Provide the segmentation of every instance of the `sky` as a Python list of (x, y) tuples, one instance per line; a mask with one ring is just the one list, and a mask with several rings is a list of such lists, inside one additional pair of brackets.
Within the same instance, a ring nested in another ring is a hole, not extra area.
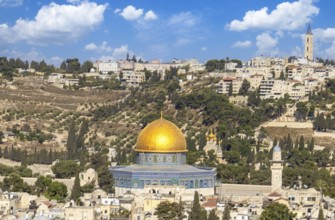
[(160, 60), (167, 63), (173, 59), (186, 59), (195, 58), (202, 62), (211, 59), (217, 59), (234, 58), (246, 61), (255, 56), (273, 56), (277, 57), (298, 56), (303, 56), (303, 40), (309, 23), (311, 25), (314, 38), (314, 56), (323, 58), (335, 59), (335, 26), (334, 17), (335, 0), (289, 0), (285, 1), (273, 0), (142, 0), (39, 0), (0, 0), (0, 56), (12, 57), (27, 60), (44, 60), (50, 64), (58, 65), (67, 58), (79, 58), (81, 62), (88, 60), (114, 60), (125, 59), (127, 53), (143, 60)]

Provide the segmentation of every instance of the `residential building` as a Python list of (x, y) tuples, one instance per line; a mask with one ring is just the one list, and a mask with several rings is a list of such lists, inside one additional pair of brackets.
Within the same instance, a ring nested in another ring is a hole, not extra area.
[(229, 94), (231, 91), (231, 94), (238, 94), (243, 82), (244, 81), (240, 78), (237, 78), (227, 77), (220, 80), (220, 81), (217, 86), (217, 92), (220, 94), (230, 95)]
[(126, 70), (122, 71), (122, 76), (121, 83), (128, 87), (136, 87), (140, 85), (140, 83), (144, 82), (145, 80), (145, 73), (143, 72), (135, 72), (131, 70)]
[(106, 74), (110, 72), (117, 73), (118, 71), (118, 63), (113, 61), (101, 61), (99, 62), (98, 63), (98, 72), (101, 72), (102, 74)]

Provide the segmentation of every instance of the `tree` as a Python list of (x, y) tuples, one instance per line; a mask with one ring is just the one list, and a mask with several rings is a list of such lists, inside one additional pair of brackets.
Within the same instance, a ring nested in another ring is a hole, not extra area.
[(200, 134), (200, 136), (198, 141), (199, 149), (197, 150), (203, 150), (206, 145), (207, 141), (206, 138), (206, 134), (203, 130)]
[(77, 173), (75, 179), (73, 187), (71, 193), (71, 199), (75, 201), (76, 201), (77, 205), (79, 203), (79, 199), (82, 194), (80, 184), (79, 173)]
[(109, 193), (113, 193), (114, 192), (114, 188), (113, 177), (108, 167), (109, 166), (103, 166), (102, 168), (98, 170), (98, 183), (100, 187), (100, 188)]
[(4, 178), (3, 181), (1, 188), (3, 191), (22, 192), (26, 192), (30, 193), (31, 191), (31, 187), (25, 182), (23, 180), (17, 173), (13, 173), (9, 176)]
[(176, 220), (183, 219), (183, 212), (184, 208), (181, 202), (180, 203), (165, 201), (163, 202), (162, 202), (157, 206), (154, 214), (157, 215), (158, 219), (161, 220)]
[(4, 136), (4, 134), (1, 130), (0, 133), (0, 144), (4, 143), (3, 142)]
[(79, 172), (80, 168), (80, 167), (76, 161), (70, 160), (62, 160), (64, 161), (60, 161), (53, 166), (51, 168), (57, 179), (58, 178), (69, 178), (75, 176), (75, 174)]
[(274, 203), (276, 202), (272, 203), (264, 209), (260, 217), (260, 220), (293, 220), (296, 215), (289, 210), (287, 206), (279, 203)]
[(199, 195), (197, 191), (196, 190), (194, 196), (193, 205), (191, 211), (189, 214), (188, 220), (207, 220), (207, 215), (206, 210), (202, 207), (201, 206), (199, 200)]
[(51, 177), (49, 176), (45, 177), (43, 176), (39, 176), (36, 181), (35, 184), (35, 193), (39, 196), (40, 194), (44, 194), (50, 185), (51, 185), (52, 181)]
[(309, 151), (312, 152), (313, 152), (314, 148), (314, 138), (313, 136), (308, 146)]
[(67, 157), (68, 160), (75, 159), (77, 155), (76, 154), (77, 151), (76, 146), (76, 141), (75, 130), (74, 121), (72, 121), (69, 127), (68, 133), (68, 137), (66, 146), (68, 154)]
[(78, 58), (74, 58), (72, 59), (68, 59), (66, 60), (67, 66), (67, 72), (71, 73), (75, 73), (79, 71), (81, 66), (79, 61)]
[(60, 66), (60, 69), (64, 71), (66, 71), (67, 67), (66, 63), (67, 62), (63, 61)]
[(87, 72), (90, 72), (91, 68), (93, 68), (93, 63), (90, 61), (86, 61), (82, 64), (81, 68), (81, 72), (85, 72), (83, 73)]
[(225, 208), (223, 213), (222, 220), (230, 220), (231, 219), (230, 214), (230, 207), (228, 203), (226, 203), (225, 206)]
[(67, 189), (65, 184), (55, 181), (51, 183), (45, 194), (46, 197), (50, 199), (54, 199), (60, 202), (64, 202), (65, 199), (67, 195)]
[(283, 70), (280, 72), (280, 75), (279, 79), (281, 80), (285, 80), (285, 76)]
[(305, 120), (308, 112), (308, 109), (305, 102), (298, 102), (296, 105), (295, 117), (297, 121), (300, 121)]
[(239, 90), (239, 93), (237, 94), (242, 95), (244, 96), (247, 95), (250, 87), (250, 82), (248, 80), (244, 79), (241, 86)]
[(195, 141), (196, 140), (192, 139), (192, 137), (188, 135), (186, 138), (187, 147), (189, 151), (196, 151)]
[(209, 220), (220, 220), (218, 216), (216, 214), (216, 209), (212, 209), (209, 214), (208, 219)]
[(304, 136), (300, 136), (299, 146), (299, 150), (301, 151), (304, 150), (305, 144), (304, 140)]
[(323, 210), (320, 206), (318, 216), (318, 220), (324, 220), (324, 217)]
[(228, 96), (232, 96), (233, 94), (233, 85), (231, 82), (229, 85), (228, 92)]

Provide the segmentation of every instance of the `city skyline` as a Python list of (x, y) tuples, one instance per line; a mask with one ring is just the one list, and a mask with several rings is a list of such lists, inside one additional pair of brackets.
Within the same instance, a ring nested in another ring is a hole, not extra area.
[(227, 57), (247, 60), (254, 56), (303, 56), (303, 40), (307, 29), (307, 25), (311, 23), (315, 45), (315, 57), (334, 59), (335, 55), (335, 28), (329, 20), (333, 3), (328, 1), (320, 0), (276, 1), (266, 2), (258, 0), (254, 1), (212, 1), (154, 2), (146, 0), (136, 1), (87, 1), (73, 0), (36, 2), (29, 0), (0, 0), (0, 52), (2, 56), (13, 57), (19, 57), (30, 60), (45, 60), (49, 63), (59, 65), (64, 59), (76, 57), (82, 61), (104, 59), (125, 59), (127, 53), (133, 54), (145, 60), (157, 59), (167, 62), (174, 58), (185, 59), (194, 57), (202, 61), (210, 59), (221, 59)]

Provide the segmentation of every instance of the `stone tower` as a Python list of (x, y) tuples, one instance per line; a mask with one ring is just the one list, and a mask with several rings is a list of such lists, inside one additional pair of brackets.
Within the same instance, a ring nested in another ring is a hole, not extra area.
[(310, 24), (309, 23), (308, 27), (305, 37), (305, 44), (304, 57), (308, 60), (310, 61), (313, 60), (313, 33), (312, 33)]
[(272, 191), (274, 191), (282, 188), (282, 180), (283, 162), (284, 162), (281, 157), (281, 149), (278, 145), (274, 147), (273, 152), (273, 157), (271, 161), (271, 181)]

